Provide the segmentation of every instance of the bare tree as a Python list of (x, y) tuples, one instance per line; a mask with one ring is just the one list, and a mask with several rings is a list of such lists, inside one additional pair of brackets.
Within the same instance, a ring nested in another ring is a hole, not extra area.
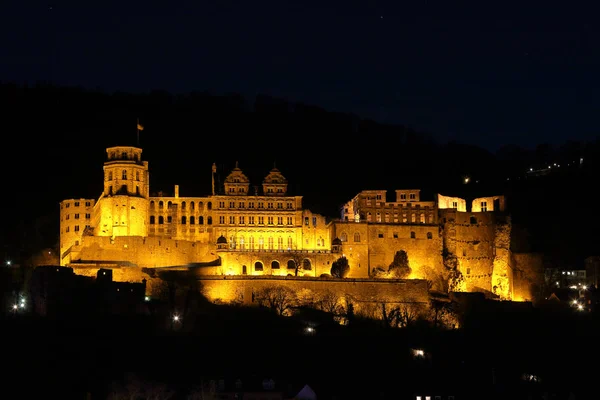
[(387, 311), (386, 320), (390, 327), (407, 327), (413, 324), (423, 315), (425, 308), (422, 303), (408, 301), (391, 308), (388, 312), (386, 308), (383, 309)]
[(258, 291), (254, 297), (260, 306), (269, 308), (275, 311), (279, 315), (289, 315), (293, 307), (297, 304), (297, 300), (295, 292), (290, 288), (282, 286), (269, 286)]
[(144, 381), (136, 377), (131, 376), (122, 384), (115, 383), (110, 394), (107, 397), (108, 400), (136, 400), (140, 399), (151, 400), (169, 400), (175, 398), (175, 391), (164, 384)]
[(330, 290), (326, 290), (319, 295), (317, 299), (315, 304), (318, 309), (325, 312), (333, 314), (334, 316), (338, 316), (344, 313), (344, 307), (340, 303), (340, 299), (338, 295), (334, 292)]
[(288, 255), (294, 263), (295, 269), (295, 273), (293, 274), (297, 277), (300, 270), (311, 270), (312, 268), (310, 264), (311, 263), (306, 263), (304, 262), (306, 258), (304, 254), (302, 252), (296, 251), (297, 252), (292, 252)]
[(458, 318), (452, 301), (435, 299), (430, 302), (429, 313), (429, 319), (432, 325), (437, 328), (452, 328), (458, 325)]

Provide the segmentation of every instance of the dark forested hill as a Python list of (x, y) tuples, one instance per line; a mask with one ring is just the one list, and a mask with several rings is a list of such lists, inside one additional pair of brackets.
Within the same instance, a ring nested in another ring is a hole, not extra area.
[[(575, 259), (592, 253), (599, 234), (592, 228), (598, 218), (592, 210), (597, 144), (570, 143), (559, 150), (540, 145), (536, 151), (507, 146), (497, 154), (469, 145), (457, 143), (435, 144), (428, 134), (407, 127), (384, 125), (349, 114), (333, 113), (314, 106), (264, 96), (248, 99), (236, 94), (218, 96), (207, 93), (174, 94), (158, 91), (145, 94), (113, 93), (47, 85), (25, 87), (7, 83), (0, 85), (0, 96), (3, 106), (0, 128), (3, 132), (4, 197), (10, 211), (3, 229), (4, 253), (13, 255), (18, 244), (27, 252), (55, 244), (58, 231), (58, 202), (65, 198), (98, 197), (102, 187), (102, 166), (107, 146), (136, 144), (136, 120), (138, 116), (145, 129), (138, 135), (145, 159), (149, 161), (152, 191), (172, 192), (174, 184), (180, 185), (180, 195), (209, 195), (211, 166), (214, 161), (223, 179), (236, 162), (257, 185), (275, 164), (289, 180), (291, 192), (304, 196), (304, 205), (314, 211), (337, 218), (340, 205), (363, 189), (421, 188), (423, 198), (432, 200), (435, 192), (465, 196), (507, 194), (516, 223), (526, 228), (530, 239), (519, 244), (523, 249), (556, 250)], [(587, 159), (581, 167), (539, 178), (527, 177), (526, 170), (577, 159), (581, 156)], [(469, 185), (463, 184), (465, 175), (471, 177)]]

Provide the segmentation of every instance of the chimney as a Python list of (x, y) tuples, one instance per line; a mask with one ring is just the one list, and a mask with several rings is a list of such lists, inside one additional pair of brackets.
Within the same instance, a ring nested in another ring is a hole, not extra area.
[(175, 198), (179, 198), (179, 185), (175, 185), (174, 190), (174, 196)]

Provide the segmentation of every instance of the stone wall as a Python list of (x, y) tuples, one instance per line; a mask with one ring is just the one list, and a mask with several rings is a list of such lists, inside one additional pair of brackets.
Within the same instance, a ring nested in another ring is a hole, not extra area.
[(211, 301), (221, 301), (225, 302), (240, 301), (246, 304), (252, 304), (252, 295), (265, 288), (276, 286), (284, 286), (290, 288), (296, 293), (311, 293), (317, 296), (327, 291), (335, 293), (341, 298), (348, 296), (357, 304), (366, 303), (419, 303), (428, 304), (429, 298), (426, 280), (379, 280), (357, 279), (323, 279), (291, 277), (263, 277), (255, 276), (249, 277), (225, 276), (223, 277), (201, 277), (200, 281), (202, 285), (204, 295)]
[(200, 245), (194, 242), (182, 241), (172, 239), (156, 237), (116, 237), (112, 239), (108, 237), (84, 236), (81, 240), (80, 245), (73, 246), (68, 258), (62, 261), (64, 266), (75, 262), (98, 261), (98, 262), (111, 261), (128, 262), (137, 266), (149, 268), (172, 266), (184, 266), (188, 264), (215, 261), (218, 257), (215, 250), (211, 251), (211, 247), (206, 245)]
[(513, 292), (513, 298), (517, 301), (533, 301), (536, 294), (536, 285), (538, 289), (542, 285), (544, 277), (543, 256), (541, 253), (512, 253), (513, 275), (513, 281), (514, 285)]

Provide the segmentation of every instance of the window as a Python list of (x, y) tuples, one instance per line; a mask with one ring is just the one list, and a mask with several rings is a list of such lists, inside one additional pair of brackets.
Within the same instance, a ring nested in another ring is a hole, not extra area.
[(412, 193), (409, 195), (409, 199), (412, 200), (416, 200), (416, 194)]
[(219, 216), (219, 224), (225, 224), (225, 216)]
[(312, 220), (313, 226), (316, 227), (317, 225), (317, 217), (313, 217)]
[(457, 209), (458, 207), (458, 203), (455, 201), (453, 201), (452, 204), (452, 208)]
[(287, 265), (287, 269), (295, 269), (295, 262), (292, 260), (288, 260)]
[(189, 221), (190, 225), (196, 224), (195, 223), (195, 218), (194, 216), (190, 216)]
[(259, 237), (258, 242), (258, 246), (259, 250), (263, 250), (264, 248), (264, 239), (261, 237)]
[(384, 238), (384, 233), (380, 232), (378, 234), (378, 238)]
[(258, 224), (260, 225), (264, 225), (264, 218), (263, 216), (259, 216), (258, 219)]
[(77, 232), (79, 231), (79, 225), (77, 225), (74, 227), (74, 231)]
[(278, 237), (278, 239), (277, 248), (280, 250), (284, 249), (283, 248), (283, 239), (282, 237)]
[(398, 239), (398, 232), (393, 232), (393, 237), (394, 239)]
[(360, 233), (356, 232), (355, 234), (354, 232), (354, 242), (360, 242)]
[(207, 218), (207, 225), (212, 225), (212, 218), (213, 217), (209, 216)]
[(268, 221), (267, 221), (269, 225), (273, 225), (274, 217), (270, 217), (272, 216), (268, 217)]
[(255, 217), (253, 216), (249, 216), (249, 221), (248, 223), (252, 225), (255, 223)]
[(240, 216), (239, 219), (239, 224), (245, 224), (245, 218), (244, 216)]
[(431, 240), (432, 238), (432, 234), (431, 232), (427, 232), (427, 239)]
[(187, 219), (186, 216), (182, 216), (181, 219), (181, 224), (185, 224), (184, 225), (187, 223)]
[(290, 237), (288, 237), (288, 249), (292, 249), (293, 245), (293, 239)]
[(172, 216), (167, 216), (167, 223), (172, 223)]
[(113, 174), (112, 172), (113, 171), (109, 172), (108, 176), (108, 180), (111, 181), (113, 180)]
[(229, 207), (230, 208), (235, 208), (235, 202), (231, 201), (230, 200)]
[(403, 194), (400, 194), (400, 199), (402, 200), (406, 200), (406, 198), (407, 198), (405, 193), (401, 193)]
[(254, 237), (250, 237), (249, 240), (249, 249), (252, 250), (254, 249)]
[(293, 217), (287, 217), (287, 225), (293, 225)]
[(74, 202), (74, 207), (79, 207), (80, 206), (80, 202)]
[(274, 242), (273, 237), (269, 237), (268, 240), (268, 248), (269, 250), (273, 250)]
[(274, 269), (280, 269), (280, 265), (278, 261), (272, 261), (271, 264), (271, 268)]
[(164, 224), (164, 218), (163, 216), (159, 216), (158, 222), (160, 226), (161, 225)]
[(139, 171), (136, 171), (136, 181), (139, 181), (140, 179), (140, 175)]
[(85, 206), (88, 207), (90, 207), (91, 203), (88, 201), (89, 202), (85, 202)]
[(260, 261), (256, 261), (254, 267), (255, 271), (263, 271), (263, 265)]
[(122, 170), (122, 180), (126, 180), (127, 178), (127, 172), (126, 170)]
[(347, 242), (348, 238), (346, 233), (344, 231), (341, 235), (341, 238), (340, 238), (342, 242)]
[(283, 217), (277, 217), (277, 224), (279, 225), (283, 225)]
[(307, 217), (305, 217), (304, 221), (305, 219), (305, 225), (308, 226), (309, 224), (309, 218)]
[(235, 218), (234, 216), (230, 216), (229, 219), (229, 224), (233, 225), (234, 223), (235, 225)]
[(199, 216), (198, 219), (198, 224), (203, 225), (204, 223), (204, 218), (203, 216)]
[(410, 234), (411, 239), (415, 239), (416, 238), (416, 234), (413, 230)]
[(470, 224), (477, 224), (477, 220), (476, 217), (472, 216), (470, 218)]
[(74, 218), (77, 219), (79, 219), (80, 215), (81, 214), (77, 213), (75, 215), (74, 213)]
[(481, 207), (481, 211), (483, 212), (487, 212), (487, 203), (488, 202), (484, 201), (480, 203)]

